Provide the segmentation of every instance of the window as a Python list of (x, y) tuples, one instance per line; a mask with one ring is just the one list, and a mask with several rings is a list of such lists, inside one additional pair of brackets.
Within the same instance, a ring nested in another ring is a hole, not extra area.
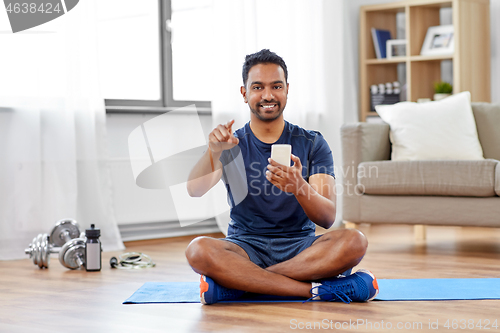
[(163, 112), (190, 104), (196, 104), (199, 111), (210, 111), (211, 53), (212, 27), (211, 22), (212, 0), (146, 0), (139, 2), (135, 0), (104, 0), (98, 2), (98, 34), (100, 71), (100, 81), (108, 112)]

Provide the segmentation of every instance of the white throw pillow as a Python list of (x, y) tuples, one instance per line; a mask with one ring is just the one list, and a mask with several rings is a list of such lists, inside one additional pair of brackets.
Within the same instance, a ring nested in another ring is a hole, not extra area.
[(392, 145), (392, 160), (406, 161), (411, 160), (436, 160), (440, 159), (455, 160), (484, 160), (482, 148), (479, 141), (474, 117), (470, 103), (470, 92), (461, 92), (439, 101), (423, 103), (403, 102), (392, 105), (382, 105), (376, 106), (376, 111), (384, 121), (390, 125), (390, 138)]

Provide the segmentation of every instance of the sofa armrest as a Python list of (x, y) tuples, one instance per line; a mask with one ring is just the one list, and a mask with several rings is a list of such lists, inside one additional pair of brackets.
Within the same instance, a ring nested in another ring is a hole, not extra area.
[(372, 161), (389, 160), (391, 147), (389, 137), (389, 125), (384, 123), (354, 123), (350, 124), (344, 124), (341, 128), (341, 139), (343, 162), (343, 170), (344, 178), (350, 178), (349, 180), (357, 182), (357, 166), (362, 162)]
[(358, 166), (361, 162), (387, 160), (390, 159), (390, 151), (391, 147), (389, 137), (389, 125), (384, 123), (355, 123), (351, 124), (346, 124), (341, 127), (341, 135), (342, 157), (343, 163), (342, 167), (343, 183), (343, 216), (344, 222), (361, 222), (360, 217), (360, 194), (357, 190), (358, 179), (357, 175), (358, 171)]

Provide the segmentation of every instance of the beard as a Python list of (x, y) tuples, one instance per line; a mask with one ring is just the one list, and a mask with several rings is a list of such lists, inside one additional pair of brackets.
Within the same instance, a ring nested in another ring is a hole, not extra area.
[(266, 112), (264, 111), (260, 111), (260, 103), (256, 105), (258, 107), (256, 108), (252, 108), (249, 104), (250, 111), (261, 121), (267, 122), (271, 122), (279, 118), (282, 114), (284, 110), (284, 107), (282, 108), (280, 103), (276, 102), (273, 102), (277, 104), (278, 110), (274, 113), (270, 114), (266, 114)]

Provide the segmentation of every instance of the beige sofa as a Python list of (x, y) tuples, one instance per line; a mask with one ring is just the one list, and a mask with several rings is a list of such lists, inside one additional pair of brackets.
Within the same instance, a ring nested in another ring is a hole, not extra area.
[(347, 124), (341, 127), (343, 162), (343, 221), (351, 227), (358, 223), (376, 223), (399, 224), (500, 227), (500, 106), (487, 103), (471, 103), (485, 160), (476, 161), (454, 160), (406, 161), (390, 161), (391, 145), (389, 137), (390, 126), (384, 123), (363, 123)]

